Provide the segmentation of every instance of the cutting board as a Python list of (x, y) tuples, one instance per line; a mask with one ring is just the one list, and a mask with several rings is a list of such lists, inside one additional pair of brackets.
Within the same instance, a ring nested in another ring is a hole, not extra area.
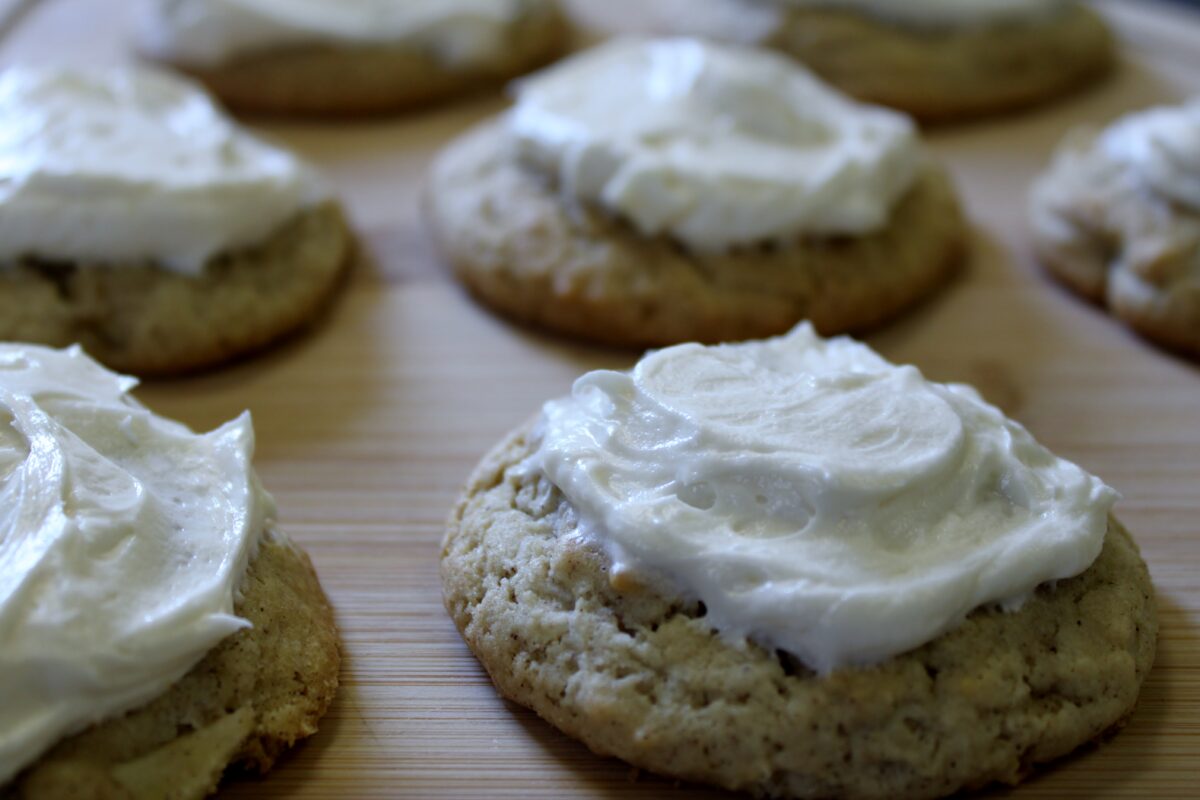
[[(473, 303), (453, 284), (432, 254), (416, 204), (424, 170), (432, 154), (452, 136), (505, 106), (498, 93), (403, 118), (341, 124), (273, 124), (259, 129), (320, 165), (344, 200), (362, 245), (358, 266), (339, 301), (312, 333), (254, 360), (200, 377), (144, 385), (137, 393), (151, 408), (205, 430), (250, 408), (258, 431), (258, 469), (279, 505), (283, 525), (311, 554), (337, 613), (346, 648), (342, 688), (319, 734), (286, 758), (265, 778), (229, 782), (225, 797), (287, 798), (681, 798), (729, 796), (654, 777), (592, 754), (527, 712), (500, 699), (442, 609), (436, 563), (444, 518), (472, 465), (496, 440), (588, 369), (628, 367), (637, 354), (570, 344), (510, 325)], [(1150, 346), (1046, 278), (1032, 261), (1025, 215), (1026, 190), (1062, 134), (1077, 125), (1102, 124), (1126, 111), (1200, 92), (1200, 16), (1147, 1), (1105, 4), (1122, 40), (1124, 60), (1116, 77), (1096, 90), (1034, 113), (931, 133), (929, 142), (953, 169), (974, 223), (972, 255), (966, 274), (918, 311), (867, 339), (888, 358), (917, 365), (932, 379), (971, 382), (1051, 448), (1103, 477), (1123, 494), (1116, 511), (1136, 535), (1156, 583), (1162, 623), (1157, 663), (1128, 726), (1114, 739), (1043, 770), (1012, 794), (1021, 797), (1200, 797), (1200, 369)], [(126, 60), (130, 3), (119, 0), (44, 0), (0, 46), (0, 62), (64, 60), (91, 64)], [(637, 3), (578, 0), (606, 25), (626, 24)]]

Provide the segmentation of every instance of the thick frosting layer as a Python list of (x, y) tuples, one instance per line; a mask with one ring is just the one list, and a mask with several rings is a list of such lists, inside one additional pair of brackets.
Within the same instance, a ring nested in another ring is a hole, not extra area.
[(314, 176), (295, 157), (241, 132), (194, 84), (161, 73), (124, 69), (73, 70), (11, 67), (0, 76), (0, 266), (28, 256), (86, 264), (152, 264), (187, 274), (198, 274), (210, 257), (231, 249), (260, 243), (297, 211), (320, 196)]
[(807, 7), (846, 10), (900, 24), (918, 27), (948, 27), (957, 28), (986, 26), (1001, 23), (1035, 21), (1061, 12), (1071, 5), (1072, 0), (758, 0), (766, 3), (784, 7)]
[(830, 235), (866, 233), (886, 226), (893, 205), (913, 184), (922, 156), (911, 120), (893, 111), (858, 104), (829, 88), (787, 58), (767, 52), (688, 39), (614, 40), (522, 82), (508, 123), (522, 159), (553, 177), (567, 201), (596, 204), (628, 220), (646, 235), (668, 234), (697, 251), (719, 251), (740, 244), (787, 240), (802, 234)]
[(1104, 132), (1100, 139), (1100, 146), (1109, 157), (1127, 166), (1146, 186), (1171, 200), (1200, 211), (1200, 96), (1181, 106), (1156, 108), (1126, 116)]
[(511, 24), (537, 0), (314, 0), (144, 0), (140, 29), (140, 47), (152, 56), (187, 64), (214, 66), (243, 56), (296, 46), (327, 44), (336, 45), (410, 43), (427, 48), (448, 65), (462, 65), (489, 58), (503, 50)]
[(203, 436), (152, 413), (127, 395), (137, 381), (107, 371), (74, 347), (61, 351), (29, 345), (1, 344), (0, 353), (0, 497), (0, 786), (65, 735), (140, 705), (163, 693), (223, 638), (249, 624), (233, 614), (235, 594), (259, 535), (275, 511), (251, 468), (254, 437), (248, 413)]
[(985, 603), (1019, 607), (1040, 583), (1079, 574), (1100, 552), (1115, 494), (1098, 479), (1055, 456), (966, 385), (928, 383), (914, 366), (893, 366), (865, 346), (848, 339), (821, 340), (806, 323), (780, 339), (714, 347), (687, 344), (647, 354), (630, 373), (595, 371), (578, 379), (569, 397), (547, 403), (540, 426), (541, 444), (531, 463), (564, 493), (578, 517), (579, 529), (612, 557), (614, 576), (628, 570), (670, 583), (707, 606), (707, 617), (722, 634), (787, 650), (821, 673), (846, 665), (874, 663), (923, 644), (960, 623), (969, 612)]

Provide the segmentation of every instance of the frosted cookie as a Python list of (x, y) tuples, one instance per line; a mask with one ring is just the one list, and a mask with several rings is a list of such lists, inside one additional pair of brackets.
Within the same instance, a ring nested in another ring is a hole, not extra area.
[(307, 324), (326, 303), (350, 260), (351, 240), (338, 205), (328, 197), (309, 168), (292, 155), (241, 132), (194, 84), (149, 71), (12, 68), (0, 75), (0, 338), (61, 346), (81, 342), (94, 357), (111, 367), (140, 374), (176, 373), (211, 366), (261, 348)]
[(1157, 108), (1129, 115), (1100, 133), (1077, 132), (1065, 140), (1048, 172), (1035, 183), (1031, 199), (1031, 217), (1037, 253), (1052, 274), (1079, 293), (1102, 304), (1144, 336), (1195, 357), (1200, 356), (1200, 98), (1181, 106)]
[(670, 776), (776, 797), (934, 797), (996, 781), (1015, 784), (1036, 764), (1059, 758), (1117, 725), (1129, 714), (1153, 660), (1157, 626), (1152, 584), (1133, 540), (1109, 512), (1116, 494), (1096, 478), (1049, 452), (968, 386), (928, 383), (914, 367), (896, 367), (850, 339), (823, 341), (806, 325), (779, 339), (710, 348), (690, 344), (650, 353), (630, 372), (591, 372), (578, 380), (570, 396), (547, 403), (538, 419), (507, 437), (479, 464), (449, 520), (441, 561), (446, 608), (501, 692), (600, 753)]
[(594, 341), (633, 346), (740, 339), (780, 333), (805, 318), (827, 333), (868, 327), (889, 319), (943, 285), (962, 259), (965, 233), (957, 197), (945, 174), (922, 149), (910, 119), (888, 110), (859, 105), (820, 83), (796, 64), (776, 54), (685, 39), (612, 41), (519, 83), (515, 108), (455, 141), (435, 159), (427, 188), (426, 211), (435, 242), (462, 282), (486, 304), (519, 320)]
[(566, 47), (568, 32), (556, 0), (293, 0), (143, 0), (138, 48), (150, 57), (184, 70), (204, 82), (226, 105), (242, 111), (330, 116), (397, 111), (458, 95), (514, 77), (553, 58)]
[(772, 47), (794, 56), (827, 81), (862, 100), (892, 106), (925, 121), (958, 120), (1009, 111), (1047, 101), (1095, 82), (1113, 66), (1115, 49), (1110, 31), (1097, 13), (1073, 0), (768, 0), (651, 0), (651, 9), (659, 30), (722, 39), (733, 39)]
[(316, 731), (338, 685), (339, 647), (332, 612), (307, 556), (275, 528), (275, 508), (250, 465), (255, 439), (248, 414), (204, 435), (152, 413), (128, 395), (137, 381), (106, 371), (76, 348), (53, 350), (32, 345), (4, 344), (0, 346), (0, 406), (9, 422), (0, 433), (6, 515), (0, 527), (0, 780), (0, 797), (45, 800), (61, 798), (201, 798), (212, 792), (231, 763), (265, 772), (284, 749)]

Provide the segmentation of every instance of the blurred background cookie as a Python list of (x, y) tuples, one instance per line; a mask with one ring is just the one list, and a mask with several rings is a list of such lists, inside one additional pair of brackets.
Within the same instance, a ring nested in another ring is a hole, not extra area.
[(330, 199), (313, 171), (293, 155), (254, 138), (226, 118), (196, 85), (163, 73), (131, 69), (76, 70), (14, 66), (0, 74), (0, 111), (6, 126), (0, 141), (0, 263), (0, 338), (61, 346), (80, 342), (94, 357), (111, 367), (143, 375), (177, 373), (215, 365), (257, 350), (310, 323), (330, 299), (351, 257), (352, 242), (337, 201)]
[(1062, 144), (1049, 169), (1036, 183), (1031, 196), (1031, 217), (1037, 254), (1052, 274), (1075, 291), (1103, 305), (1145, 337), (1200, 358), (1200, 98), (1179, 106), (1155, 108), (1125, 116), (1102, 132), (1075, 132)]
[(885, 109), (860, 105), (831, 89), (793, 62), (770, 52), (687, 39), (614, 40), (520, 83), (515, 109), (472, 130), (448, 146), (433, 163), (426, 195), (426, 213), (438, 248), (463, 283), (484, 303), (518, 320), (588, 340), (635, 347), (695, 340), (713, 342), (780, 333), (805, 318), (827, 333), (864, 328), (888, 320), (945, 284), (962, 259), (965, 233), (958, 200), (948, 177), (922, 148), (910, 118)]
[(1002, 113), (1047, 101), (1097, 81), (1114, 63), (1114, 43), (1105, 23), (1093, 10), (1074, 0), (975, 0), (971, 2), (868, 0), (650, 0), (640, 16), (656, 31), (751, 43), (775, 48), (798, 59), (825, 80), (859, 99), (900, 109), (924, 121), (951, 121)]
[(466, 93), (507, 80), (551, 59), (567, 46), (568, 29), (555, 0), (438, 0), (434, 2), (396, 2), (379, 0), (145, 0), (137, 44), (145, 55), (181, 69), (200, 79), (227, 106), (243, 112), (331, 116), (398, 111)]

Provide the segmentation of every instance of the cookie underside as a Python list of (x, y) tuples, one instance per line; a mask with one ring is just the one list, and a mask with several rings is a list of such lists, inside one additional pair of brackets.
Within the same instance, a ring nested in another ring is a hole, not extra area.
[(1007, 24), (953, 32), (922, 32), (874, 21), (855, 13), (819, 9), (788, 9), (783, 24), (767, 43), (794, 56), (830, 83), (858, 98), (903, 110), (925, 122), (955, 121), (1003, 113), (1043, 103), (1075, 91), (1102, 78), (1115, 63), (1115, 48), (1110, 31), (1097, 13), (1079, 4), (1050, 19), (1026, 24)]
[(200, 81), (227, 106), (240, 112), (330, 117), (376, 114), (408, 110), (500, 84), (545, 63), (566, 49), (569, 33), (565, 19), (554, 3), (535, 4), (514, 22), (507, 34), (505, 47), (493, 57), (461, 66), (446, 65), (428, 48), (406, 45), (320, 46), (295, 47), (245, 56), (223, 65), (205, 68), (181, 64), (174, 65)]
[(58, 347), (79, 343), (93, 357), (110, 368), (141, 375), (175, 374), (209, 367), (261, 349), (310, 322), (333, 295), (340, 278), (351, 261), (352, 241), (339, 207), (331, 201), (300, 213), (260, 246), (213, 259), (199, 276), (183, 275), (152, 266), (78, 264), (33, 260), (0, 269), (0, 339), (30, 342)]
[(606, 559), (575, 536), (570, 504), (546, 480), (512, 469), (533, 451), (525, 428), (511, 435), (479, 464), (449, 522), (440, 565), (446, 606), (468, 644), (504, 695), (527, 706), (601, 755), (612, 755), (654, 772), (740, 790), (785, 797), (934, 797), (996, 781), (1016, 783), (1036, 764), (1059, 758), (1118, 724), (1129, 714), (1153, 659), (1157, 626), (1152, 586), (1135, 544), (1114, 518), (1100, 558), (1083, 575), (1040, 590), (1018, 613), (979, 609), (950, 634), (872, 668), (843, 669), (821, 679), (786, 654), (725, 642), (707, 626), (702, 606), (660, 594), (648, 586), (616, 591), (609, 582)]
[(511, 151), (503, 120), (487, 122), (451, 144), (435, 161), (425, 196), (426, 215), (437, 247), (465, 286), (484, 303), (516, 320), (582, 339), (628, 347), (660, 346), (686, 341), (719, 342), (778, 335), (806, 318), (824, 335), (869, 328), (900, 313), (942, 286), (961, 263), (965, 248), (964, 221), (952, 186), (942, 170), (927, 162), (914, 188), (899, 202), (886, 229), (863, 237), (805, 238), (781, 247), (754, 247), (717, 255), (693, 254), (666, 237), (648, 237), (596, 210), (569, 206), (552, 186), (522, 165)]
[(266, 533), (247, 571), (242, 597), (234, 611), (254, 625), (226, 638), (172, 688), (152, 702), (117, 719), (102, 723), (60, 743), (0, 792), (2, 800), (147, 800), (168, 797), (178, 800), (201, 798), (214, 791), (229, 764), (265, 772), (285, 749), (313, 733), (336, 693), (340, 660), (338, 638), (331, 609), (307, 555), (280, 533)]

